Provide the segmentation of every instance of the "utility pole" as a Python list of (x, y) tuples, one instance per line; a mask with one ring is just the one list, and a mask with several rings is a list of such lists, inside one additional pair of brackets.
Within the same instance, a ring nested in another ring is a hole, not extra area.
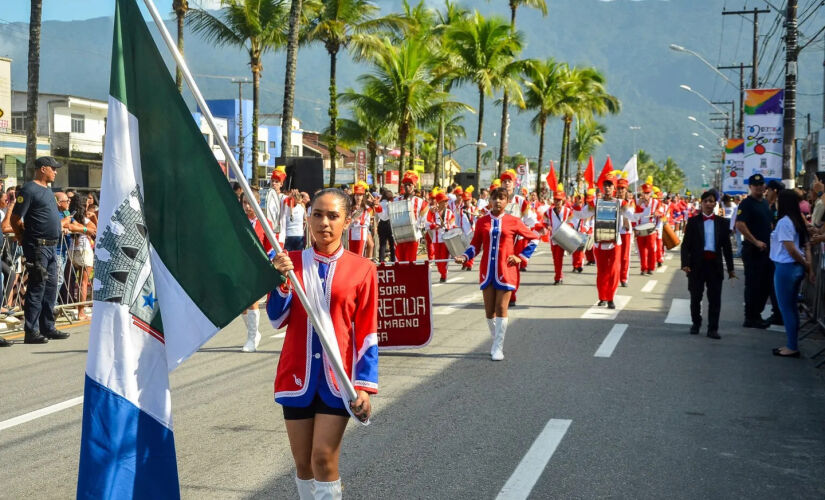
[(786, 47), (785, 85), (784, 97), (783, 142), (783, 155), (782, 178), (788, 188), (795, 188), (795, 167), (796, 99), (798, 44), (797, 21), (797, 0), (788, 0), (786, 14), (786, 35), (785, 39)]
[(735, 104), (732, 100), (730, 101), (712, 101), (712, 104), (719, 105), (730, 105), (731, 109), (731, 113), (726, 116), (729, 120), (730, 130), (730, 135), (726, 134), (726, 138), (730, 138), (735, 136), (736, 129), (735, 124)]
[(752, 60), (752, 71), (751, 88), (755, 89), (758, 88), (758, 15), (761, 13), (770, 13), (770, 9), (761, 9), (755, 8), (751, 10), (729, 11), (723, 10), (722, 15), (753, 15), (753, 37)]
[(740, 63), (739, 65), (723, 66), (718, 66), (718, 69), (739, 69), (739, 106), (740, 110), (738, 125), (738, 138), (744, 138), (744, 89), (745, 91), (744, 82), (744, 68), (753, 68), (753, 65), (744, 65), (744, 63)]
[[(244, 150), (244, 145), (245, 139), (243, 129), (243, 100), (242, 85), (251, 83), (246, 77), (241, 79), (232, 79), (231, 82), (238, 85), (238, 118), (237, 122), (238, 128), (238, 143), (237, 141), (239, 155), (238, 160), (239, 165), (243, 170), (245, 157)], [(227, 174), (228, 176), (228, 169)]]
[(720, 116), (722, 117), (712, 117), (711, 116), (710, 121), (714, 122), (715, 121), (724, 121), (724, 135), (725, 139), (730, 138), (730, 132), (729, 121), (728, 117)]

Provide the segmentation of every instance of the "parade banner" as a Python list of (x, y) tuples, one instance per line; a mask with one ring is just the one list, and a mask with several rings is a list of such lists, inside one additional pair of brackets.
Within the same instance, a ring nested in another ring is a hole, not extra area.
[(408, 263), (380, 263), (377, 270), (378, 276), (378, 349), (399, 349), (424, 347), (431, 341), (433, 331), (431, 297), (430, 268), (428, 262), (412, 262)]
[(747, 188), (745, 184), (746, 177), (744, 175), (744, 139), (728, 139), (726, 143), (724, 162), (724, 174), (722, 188), (723, 192), (731, 195), (747, 193)]
[(742, 176), (746, 179), (756, 173), (762, 174), (766, 181), (774, 179), (781, 180), (783, 152), (783, 117), (784, 91), (780, 89), (747, 89), (745, 99), (744, 136), (744, 171)]

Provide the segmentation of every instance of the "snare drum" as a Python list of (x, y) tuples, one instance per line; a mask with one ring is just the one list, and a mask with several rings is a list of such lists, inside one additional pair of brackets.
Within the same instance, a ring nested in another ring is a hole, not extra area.
[(470, 245), (470, 240), (466, 233), (460, 228), (457, 227), (444, 232), (443, 240), (450, 254), (453, 258), (463, 254)]
[(637, 237), (642, 237), (647, 236), (656, 232), (656, 225), (653, 223), (647, 223), (643, 224), (639, 224), (635, 226), (634, 230)]
[(417, 218), (413, 212), (413, 200), (401, 200), (388, 203), (388, 207), (391, 229), (395, 243), (416, 242), (422, 237), (417, 223)]
[(612, 200), (608, 201), (602, 200), (597, 200), (596, 205), (596, 212), (594, 220), (594, 237), (596, 242), (616, 242), (620, 239), (619, 232), (619, 226), (620, 218), (619, 209), (620, 205), (618, 200)]
[(557, 229), (553, 231), (551, 238), (552, 241), (563, 248), (571, 254), (578, 250), (586, 241), (586, 235), (578, 232), (569, 225), (565, 223), (561, 223)]

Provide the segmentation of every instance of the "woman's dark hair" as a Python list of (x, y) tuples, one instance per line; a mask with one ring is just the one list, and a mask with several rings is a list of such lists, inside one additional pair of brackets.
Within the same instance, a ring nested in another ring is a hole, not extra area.
[(339, 199), (345, 209), (345, 213), (349, 216), (352, 210), (352, 199), (343, 190), (336, 188), (326, 188), (319, 191), (313, 196), (312, 201), (312, 206), (314, 206), (315, 201), (321, 197), (327, 195), (331, 195)]
[(800, 198), (794, 189), (784, 189), (779, 191), (777, 200), (778, 210), (778, 219), (788, 216), (792, 222), (798, 234), (800, 248), (804, 248), (805, 244), (807, 243), (808, 237), (807, 227), (799, 206)]
[(502, 187), (500, 187), (493, 189), (490, 193), (489, 198), (492, 199), (508, 199), (508, 195), (506, 189)]
[(85, 224), (86, 214), (86, 195), (78, 192), (77, 191), (73, 197), (70, 200), (69, 210), (73, 215), (74, 220), (81, 224)]

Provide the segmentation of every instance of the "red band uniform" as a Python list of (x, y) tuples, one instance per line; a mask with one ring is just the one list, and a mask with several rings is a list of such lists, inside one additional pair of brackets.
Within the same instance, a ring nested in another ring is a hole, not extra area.
[[(449, 208), (445, 208), (443, 214), (438, 211), (437, 207), (433, 207), (427, 214), (427, 231), (433, 244), (435, 260), (442, 260), (449, 259), (450, 256), (443, 238), (446, 231), (456, 227), (454, 214)], [(447, 262), (437, 262), (436, 266), (442, 280), (446, 280), (447, 274)], [(436, 202), (446, 201), (448, 197), (443, 193), (436, 194)]]

